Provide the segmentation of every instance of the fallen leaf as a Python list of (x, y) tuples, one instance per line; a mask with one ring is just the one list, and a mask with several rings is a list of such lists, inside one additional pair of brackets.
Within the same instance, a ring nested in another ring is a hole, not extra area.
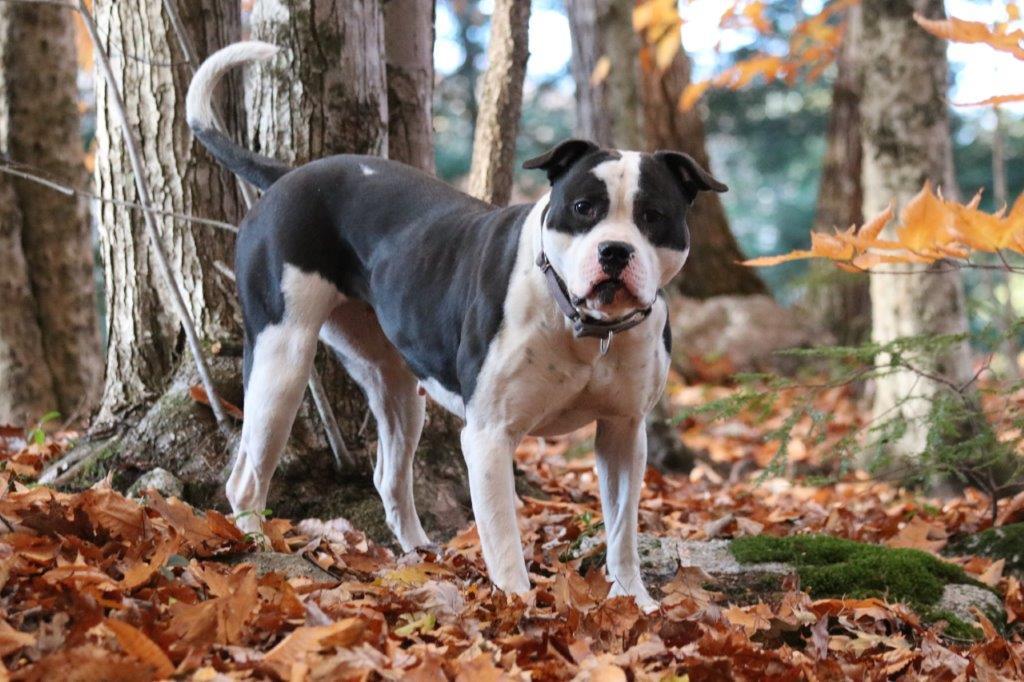
[(171, 661), (163, 650), (151, 639), (141, 631), (126, 622), (114, 619), (106, 619), (103, 624), (114, 633), (119, 643), (125, 652), (152, 666), (157, 676), (163, 678), (171, 676), (175, 669)]

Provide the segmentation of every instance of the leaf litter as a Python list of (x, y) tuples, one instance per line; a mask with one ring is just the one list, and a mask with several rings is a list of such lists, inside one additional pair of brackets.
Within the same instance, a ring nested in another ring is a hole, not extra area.
[[(527, 441), (517, 453), (517, 464), (540, 494), (523, 498), (519, 518), (533, 589), (524, 596), (503, 595), (488, 583), (475, 527), (462, 530), (444, 546), (399, 556), (373, 542), (344, 519), (268, 522), (274, 551), (300, 555), (333, 577), (329, 581), (258, 571), (238, 558), (255, 547), (225, 515), (149, 491), (140, 503), (126, 498), (103, 481), (79, 493), (59, 492), (30, 482), (68, 443), (66, 434), (38, 443), (6, 428), (0, 440), (0, 656), (3, 678), (13, 680), (306, 679), (482, 680), (883, 679), (1018, 679), (1024, 676), (1024, 598), (1019, 579), (996, 561), (979, 555), (954, 559), (973, 577), (1004, 594), (1008, 628), (1002, 632), (978, 611), (979, 642), (961, 641), (945, 636), (943, 622), (927, 625), (906, 606), (877, 599), (813, 599), (801, 590), (795, 575), (785, 577), (782, 591), (753, 600), (734, 600), (714, 588), (701, 567), (684, 566), (660, 588), (661, 611), (645, 616), (628, 597), (609, 598), (603, 567), (569, 550), (588, 536), (601, 534), (599, 497), (587, 433), (553, 442)], [(639, 522), (644, 533), (684, 540), (764, 534), (824, 533), (865, 542), (937, 552), (955, 535), (989, 528), (988, 500), (974, 490), (941, 505), (854, 472), (829, 485), (813, 485), (800, 475), (762, 480), (734, 473), (742, 461), (755, 472), (771, 459), (765, 424), (741, 412), (723, 426), (692, 417), (679, 426), (687, 444), (705, 454), (688, 477), (646, 472)], [(830, 439), (809, 439), (794, 451), (803, 465), (816, 466), (827, 459)], [(731, 388), (673, 386), (674, 404), (693, 404)], [(861, 418), (850, 395), (822, 396), (852, 429)], [(1024, 508), (1024, 498), (1007, 503), (1005, 515)], [(771, 419), (786, 420), (784, 398)]]

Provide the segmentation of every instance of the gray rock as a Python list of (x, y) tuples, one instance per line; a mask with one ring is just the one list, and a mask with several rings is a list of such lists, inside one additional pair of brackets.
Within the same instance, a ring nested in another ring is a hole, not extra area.
[(687, 566), (696, 566), (701, 568), (710, 575), (735, 575), (749, 573), (763, 574), (768, 573), (784, 575), (793, 572), (793, 567), (783, 563), (768, 563), (740, 564), (735, 558), (729, 549), (729, 540), (717, 539), (705, 541), (677, 541), (677, 549), (681, 564)]
[(680, 352), (674, 353), (674, 362), (686, 373), (696, 372), (694, 361), (712, 362), (725, 359), (732, 371), (751, 371), (760, 370), (791, 371), (806, 361), (775, 355), (778, 350), (827, 344), (830, 340), (828, 334), (812, 324), (809, 316), (781, 306), (767, 295), (747, 296), (718, 296), (702, 301), (686, 299), (675, 308), (672, 318), (673, 337), (680, 340)]
[(969, 623), (977, 623), (977, 618), (972, 611), (972, 607), (978, 609), (997, 625), (1005, 622), (1005, 613), (1003, 601), (995, 594), (989, 590), (974, 585), (964, 584), (947, 584), (939, 601), (935, 606), (937, 610), (948, 611), (965, 621)]
[(261, 577), (269, 573), (278, 573), (290, 578), (304, 578), (316, 582), (338, 582), (338, 578), (325, 571), (301, 555), (276, 552), (253, 552), (247, 554), (232, 556), (228, 562), (234, 565), (245, 563), (251, 564), (255, 567), (257, 575)]
[(182, 498), (184, 491), (183, 483), (175, 476), (165, 469), (157, 467), (139, 477), (128, 489), (128, 497), (135, 499), (142, 498), (145, 491), (149, 489), (157, 490), (164, 498), (171, 497)]
[[(648, 587), (656, 590), (670, 580), (680, 567), (697, 567), (707, 574), (710, 583), (728, 594), (729, 598), (738, 600), (763, 598), (765, 593), (779, 591), (784, 576), (796, 571), (790, 564), (772, 562), (768, 563), (740, 564), (729, 550), (730, 540), (719, 539), (692, 541), (641, 533), (637, 539), (643, 577)], [(1005, 623), (1005, 610), (1001, 599), (989, 590), (971, 584), (947, 584), (939, 602), (934, 605), (934, 610), (950, 612), (968, 623), (976, 623), (977, 619), (970, 609), (977, 608), (998, 626)], [(603, 534), (585, 538), (576, 551), (572, 553), (573, 557), (599, 557), (600, 563), (604, 564), (605, 540)]]
[(678, 570), (680, 563), (679, 553), (677, 547), (678, 541), (672, 538), (662, 538), (654, 535), (643, 533), (638, 536), (638, 548), (641, 564), (641, 570), (644, 575), (657, 578), (671, 578)]
[[(792, 567), (781, 563), (740, 564), (729, 550), (729, 540), (687, 541), (669, 537), (661, 537), (647, 533), (640, 533), (638, 539), (638, 548), (643, 576), (656, 582), (673, 577), (680, 566), (697, 566), (712, 576), (727, 575), (772, 573), (782, 575), (792, 572)], [(574, 557), (585, 556), (596, 551), (604, 551), (604, 536), (592, 536), (583, 540)]]

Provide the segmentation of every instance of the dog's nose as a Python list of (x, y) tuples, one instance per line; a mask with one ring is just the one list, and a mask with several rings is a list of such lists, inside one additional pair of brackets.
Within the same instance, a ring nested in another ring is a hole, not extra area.
[(635, 250), (633, 246), (625, 242), (617, 241), (603, 241), (598, 246), (598, 260), (604, 271), (609, 275), (614, 277), (620, 274), (626, 267)]

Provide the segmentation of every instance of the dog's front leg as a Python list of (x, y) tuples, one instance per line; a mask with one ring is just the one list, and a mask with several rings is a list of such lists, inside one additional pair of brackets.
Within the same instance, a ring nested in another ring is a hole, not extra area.
[(461, 434), (462, 449), (467, 465), (473, 510), (487, 568), (492, 583), (505, 592), (522, 593), (529, 591), (530, 585), (524, 560), (520, 534), (516, 519), (513, 467), (513, 454), (519, 439), (503, 429), (474, 425), (471, 416)]
[(640, 418), (599, 420), (596, 438), (597, 466), (607, 540), (607, 569), (612, 585), (610, 596), (633, 596), (640, 608), (647, 612), (657, 610), (659, 604), (650, 597), (641, 579), (637, 539), (638, 510), (640, 493), (646, 461), (646, 434), (644, 420)]

